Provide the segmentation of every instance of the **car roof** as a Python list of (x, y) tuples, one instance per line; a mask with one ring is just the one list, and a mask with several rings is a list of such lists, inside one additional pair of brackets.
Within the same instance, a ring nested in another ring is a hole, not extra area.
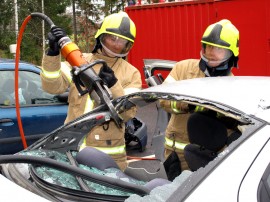
[[(14, 70), (15, 68), (15, 60), (11, 59), (6, 59), (0, 58), (0, 70)], [(40, 72), (40, 68), (37, 66), (33, 64), (27, 62), (21, 61), (19, 61), (19, 69), (22, 70), (28, 70), (38, 72)]]
[(230, 76), (226, 77), (209, 77), (192, 79), (177, 81), (173, 83), (165, 83), (161, 85), (148, 88), (143, 90), (143, 92), (157, 92), (169, 94), (181, 95), (185, 95), (189, 97), (200, 98), (206, 100), (214, 101), (214, 102), (229, 106), (238, 110), (246, 114), (256, 116), (265, 120), (270, 120), (270, 94), (269, 90), (270, 82), (270, 77), (256, 76)]

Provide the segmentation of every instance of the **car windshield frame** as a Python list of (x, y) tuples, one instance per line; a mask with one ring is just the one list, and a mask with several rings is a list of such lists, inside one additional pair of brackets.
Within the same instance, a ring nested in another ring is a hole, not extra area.
[[(114, 100), (114, 106), (119, 107), (121, 106), (128, 100), (132, 102), (141, 107), (146, 105), (150, 103), (156, 102), (160, 99), (171, 99), (179, 101), (183, 101), (191, 104), (195, 104), (206, 107), (210, 108), (219, 112), (223, 111), (226, 114), (230, 114), (230, 116), (239, 120), (244, 124), (252, 124), (242, 135), (240, 138), (228, 146), (225, 151), (218, 155), (215, 161), (210, 162), (207, 166), (196, 171), (191, 174), (188, 179), (183, 182), (171, 196), (168, 201), (175, 201), (175, 195), (182, 200), (189, 196), (202, 181), (232, 152), (244, 141), (248, 138), (257, 130), (263, 127), (267, 123), (262, 120), (257, 119), (254, 117), (249, 116), (240, 111), (227, 106), (220, 103), (216, 103), (208, 100), (176, 94), (167, 95), (163, 93), (157, 92), (137, 92)], [(51, 142), (45, 140), (51, 135), (50, 139), (55, 138), (54, 134), (60, 134), (57, 138), (61, 141), (61, 132), (62, 133), (67, 130), (76, 131), (75, 128), (84, 128), (85, 130), (89, 130), (89, 126), (91, 121), (96, 121), (95, 117), (103, 114), (103, 116), (109, 116), (109, 111), (106, 111), (106, 105), (101, 105), (91, 112), (82, 116), (67, 124), (62, 127), (46, 137), (45, 137), (38, 141), (39, 143), (29, 147), (30, 150), (39, 148), (42, 145), (46, 147), (45, 142)], [(48, 149), (52, 149), (58, 146), (49, 146)], [(74, 140), (76, 146), (80, 140)], [(65, 139), (67, 136), (65, 134)]]

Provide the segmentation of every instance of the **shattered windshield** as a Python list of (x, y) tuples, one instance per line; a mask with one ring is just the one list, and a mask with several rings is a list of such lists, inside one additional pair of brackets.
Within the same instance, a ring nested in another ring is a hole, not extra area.
[[(36, 166), (34, 169), (39, 177), (44, 180), (51, 184), (57, 185), (68, 188), (76, 190), (82, 190), (75, 176), (49, 167), (41, 166)], [(109, 168), (102, 171), (96, 168), (90, 167), (80, 164), (78, 166), (83, 169), (95, 174), (106, 176), (139, 185), (144, 185), (145, 182), (131, 178), (127, 178), (126, 176), (118, 176), (119, 170), (114, 168)], [(19, 154), (24, 155), (35, 156), (39, 157), (50, 158), (60, 162), (65, 162), (63, 163), (71, 164), (70, 163), (66, 155), (55, 151), (35, 150), (34, 151), (22, 152)], [(132, 193), (125, 192), (115, 189), (101, 185), (100, 184), (91, 182), (92, 181), (85, 180), (85, 182), (89, 188), (93, 192), (103, 194), (111, 195), (128, 196), (132, 194)], [(72, 152), (72, 154), (75, 158), (77, 152)]]

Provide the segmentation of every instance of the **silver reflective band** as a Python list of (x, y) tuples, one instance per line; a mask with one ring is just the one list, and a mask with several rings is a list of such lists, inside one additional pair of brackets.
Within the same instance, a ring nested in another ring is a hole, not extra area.
[(173, 143), (174, 143), (174, 147), (181, 150), (185, 150), (184, 149), (187, 144), (182, 143), (175, 141), (175, 142), (172, 140), (166, 137), (165, 138), (165, 144), (170, 147), (173, 147)]

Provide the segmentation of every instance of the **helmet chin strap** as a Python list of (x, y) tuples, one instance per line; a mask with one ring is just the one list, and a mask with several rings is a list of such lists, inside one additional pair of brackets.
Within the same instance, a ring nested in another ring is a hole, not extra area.
[(226, 64), (216, 67), (215, 66), (215, 70), (224, 70), (228, 69), (228, 61)]
[(95, 45), (92, 51), (92, 53), (97, 53), (98, 49), (101, 49), (102, 47), (101, 42), (100, 44), (100, 39), (98, 38), (97, 37)]
[(209, 67), (206, 62), (202, 59), (200, 59), (199, 66), (201, 70), (202, 71), (204, 72), (206, 76), (210, 77), (221, 76), (227, 76), (229, 75), (231, 71), (231, 67), (229, 67), (228, 61), (222, 63), (218, 66), (214, 67)]

